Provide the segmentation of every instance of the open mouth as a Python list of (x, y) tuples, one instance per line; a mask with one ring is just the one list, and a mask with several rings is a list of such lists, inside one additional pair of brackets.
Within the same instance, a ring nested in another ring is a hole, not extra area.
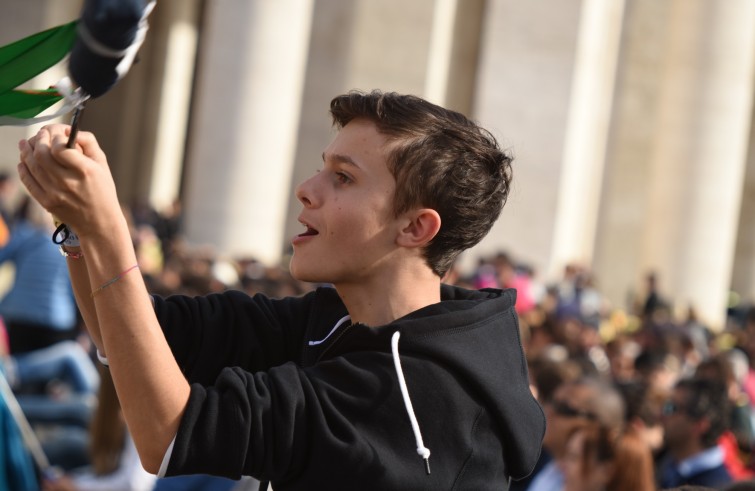
[(300, 223), (307, 229), (296, 237), (305, 237), (318, 235), (319, 233), (316, 229), (312, 227), (307, 223), (303, 221), (300, 220)]
[(307, 236), (312, 236), (317, 235), (320, 233), (318, 231), (308, 226), (307, 227), (304, 233), (299, 234), (300, 237)]

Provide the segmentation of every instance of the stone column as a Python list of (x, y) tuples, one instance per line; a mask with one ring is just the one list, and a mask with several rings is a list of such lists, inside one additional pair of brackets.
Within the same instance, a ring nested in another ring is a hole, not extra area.
[(425, 97), (435, 103), (471, 116), (478, 63), (485, 4), (485, 0), (437, 0), (435, 4), (425, 86)]
[(151, 123), (144, 133), (144, 140), (150, 143), (144, 159), (152, 165), (142, 173), (139, 185), (150, 204), (158, 210), (162, 210), (173, 202), (179, 195), (185, 148), (196, 56), (199, 18), (201, 4), (195, 0), (164, 0), (159, 3), (160, 13), (155, 26), (150, 30), (157, 55), (164, 63), (154, 67), (151, 76), (155, 83), (148, 96), (148, 107), (154, 116), (148, 119)]
[(582, 4), (577, 48), (564, 147), (549, 272), (556, 276), (570, 261), (588, 265), (592, 263), (603, 178), (606, 145), (608, 137), (624, 5), (624, 1), (584, 0)]
[(674, 0), (671, 7), (658, 121), (649, 188), (648, 222), (643, 235), (642, 259), (643, 270), (659, 270), (662, 289), (671, 295), (680, 309), (693, 304), (702, 319), (715, 327), (722, 327), (731, 276), (751, 119), (755, 38), (755, 2), (744, 0), (721, 2)]
[(735, 257), (732, 281), (732, 290), (738, 294), (742, 303), (755, 304), (755, 127), (752, 123), (753, 119), (751, 118), (748, 158), (743, 187)]
[(199, 70), (188, 147), (188, 174), (184, 198), (186, 234), (191, 244), (213, 244), (221, 254), (251, 256), (270, 263), (278, 261), (282, 247), (283, 227), (293, 165), (311, 22), (313, 0), (256, 1), (242, 0), (218, 0), (207, 3), (200, 47)]
[(644, 286), (638, 283), (644, 274), (641, 268), (641, 246), (643, 229), (649, 216), (647, 193), (651, 174), (650, 164), (653, 144), (662, 132), (657, 126), (663, 62), (663, 47), (668, 29), (670, 2), (652, 0), (629, 0), (626, 5), (622, 41), (613, 106), (611, 127), (606, 154), (606, 164), (594, 255), (592, 264), (599, 288), (615, 308), (630, 308)]
[(562, 0), (555, 2), (548, 0), (496, 0), (486, 4), (473, 116), (497, 137), (502, 146), (511, 150), (515, 157), (513, 189), (501, 217), (481, 244), (464, 256), (463, 266), (470, 267), (479, 255), (505, 250), (534, 267), (541, 279), (548, 267), (554, 230), (558, 191), (569, 106), (568, 102), (578, 35), (581, 0)]
[(349, 67), (346, 82), (348, 89), (370, 90), (375, 88), (413, 94), (422, 96), (425, 83), (435, 0), (414, 0), (410, 2), (403, 0), (354, 0), (353, 20), (354, 24), (348, 49), (348, 60)]

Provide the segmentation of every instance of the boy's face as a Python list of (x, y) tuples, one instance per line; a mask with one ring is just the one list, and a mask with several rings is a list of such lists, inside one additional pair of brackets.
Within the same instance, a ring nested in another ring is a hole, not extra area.
[(392, 207), (395, 188), (395, 180), (387, 167), (388, 146), (386, 137), (380, 134), (372, 122), (359, 119), (347, 123), (323, 153), (323, 167), (318, 173), (298, 186), (295, 194), (304, 207), (298, 219), (307, 229), (293, 239), (294, 254), (291, 261), (291, 271), (294, 277), (303, 281), (339, 284), (364, 283), (373, 278), (391, 260), (391, 253), (397, 249), (396, 238), (399, 222), (394, 216)]

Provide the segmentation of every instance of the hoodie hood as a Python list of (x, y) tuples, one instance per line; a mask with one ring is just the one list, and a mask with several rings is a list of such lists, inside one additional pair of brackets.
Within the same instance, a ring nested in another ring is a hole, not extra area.
[[(342, 332), (327, 332), (332, 341), (318, 354), (317, 358), (361, 350), (390, 350), (393, 334), (400, 331), (399, 355), (431, 359), (456, 374), (464, 389), (474, 394), (494, 419), (504, 445), (504, 458), (508, 473), (515, 479), (521, 479), (531, 473), (539, 457), (545, 429), (545, 419), (542, 409), (530, 393), (527, 365), (521, 345), (518, 318), (514, 310), (516, 290), (485, 289), (477, 291), (441, 285), (441, 302), (418, 310), (387, 325), (378, 327), (347, 328), (348, 334)], [(340, 309), (331, 304), (327, 311), (335, 325), (346, 313), (341, 304)], [(421, 420), (423, 410), (422, 401), (410, 393), (415, 402), (415, 411)], [(412, 374), (407, 372), (406, 377), (411, 385)], [(338, 295), (332, 288), (326, 295)]]
[(520, 479), (530, 474), (539, 457), (545, 430), (545, 418), (542, 410), (530, 391), (527, 365), (522, 348), (518, 320), (515, 310), (516, 291), (491, 289), (472, 291), (443, 285), (441, 303), (426, 307), (395, 323), (402, 333), (401, 350), (442, 359), (442, 363), (463, 374), (464, 380), (484, 399), (486, 408), (495, 416), (505, 444), (504, 455), (509, 472), (514, 479)]

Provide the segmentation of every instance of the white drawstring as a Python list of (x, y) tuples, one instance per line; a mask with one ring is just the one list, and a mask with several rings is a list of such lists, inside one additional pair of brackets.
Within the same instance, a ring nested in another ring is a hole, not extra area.
[(308, 346), (315, 346), (320, 344), (327, 340), (342, 324), (350, 320), (350, 315), (346, 315), (339, 320), (328, 334), (323, 339), (316, 341), (308, 341)]
[(414, 412), (412, 403), (409, 395), (401, 365), (398, 350), (398, 343), (400, 336), (399, 330), (393, 334), (391, 341), (392, 353), (395, 367), (406, 410), (409, 417), (416, 441), (417, 447), (417, 453), (425, 460), (426, 471), (429, 476), (430, 472), (430, 467), (429, 462), (430, 450), (424, 446), (422, 437), (417, 419)]

